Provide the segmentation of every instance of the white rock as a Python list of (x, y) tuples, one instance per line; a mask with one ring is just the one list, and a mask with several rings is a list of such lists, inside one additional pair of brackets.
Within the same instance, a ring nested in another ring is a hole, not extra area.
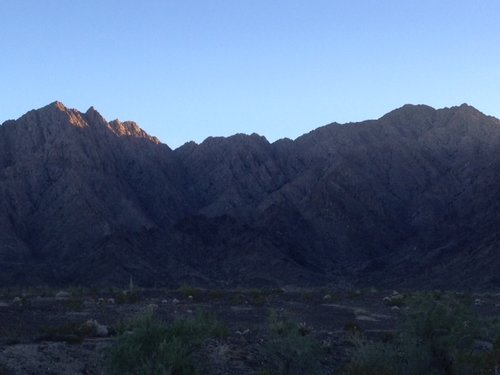
[(235, 333), (238, 335), (246, 335), (250, 333), (250, 330), (248, 329), (246, 329), (242, 331), (238, 330)]
[(103, 337), (104, 337), (108, 336), (109, 332), (107, 326), (101, 324), (97, 324), (95, 328), (95, 332), (96, 336)]
[(391, 298), (391, 300), (392, 302), (397, 301), (403, 300), (404, 299), (404, 295), (402, 294), (396, 294), (398, 295), (393, 295)]
[(105, 337), (109, 335), (109, 331), (107, 327), (107, 326), (100, 324), (95, 320), (90, 319), (92, 320), (87, 320), (84, 324), (83, 322), (82, 328), (83, 328), (91, 334), (95, 336), (101, 337)]

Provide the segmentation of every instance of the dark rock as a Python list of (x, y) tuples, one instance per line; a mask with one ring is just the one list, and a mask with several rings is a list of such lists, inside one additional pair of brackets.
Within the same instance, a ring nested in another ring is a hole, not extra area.
[(200, 144), (190, 142), (173, 151), (132, 122), (107, 121), (92, 107), (84, 114), (56, 102), (0, 126), (0, 282), (4, 285), (25, 284), (126, 285), (131, 276), (142, 286), (191, 284), (273, 286), (287, 284), (313, 285), (329, 283), (379, 285), (482, 288), (498, 286), (500, 205), (497, 194), (500, 189), (500, 121), (467, 105), (437, 110), (430, 107), (407, 105), (378, 119), (355, 124), (329, 124), (293, 140), (283, 139), (271, 144), (258, 134), (208, 138)]

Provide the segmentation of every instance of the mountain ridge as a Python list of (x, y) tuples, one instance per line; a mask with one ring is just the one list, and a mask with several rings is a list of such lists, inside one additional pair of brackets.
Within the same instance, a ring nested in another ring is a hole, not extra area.
[(142, 285), (174, 285), (184, 281), (199, 284), (230, 285), (261, 285), (347, 283), (374, 285), (394, 283), (438, 287), (494, 286), (500, 284), (494, 268), (500, 264), (494, 250), (500, 241), (495, 193), (500, 187), (500, 121), (467, 105), (438, 109), (423, 105), (405, 105), (375, 120), (344, 124), (331, 123), (291, 140), (283, 139), (272, 142), (257, 134), (207, 138), (199, 144), (190, 141), (173, 150), (132, 122), (107, 121), (92, 107), (83, 113), (55, 102), (0, 125), (0, 266), (4, 269), (0, 281), (5, 284), (125, 284), (132, 275)]

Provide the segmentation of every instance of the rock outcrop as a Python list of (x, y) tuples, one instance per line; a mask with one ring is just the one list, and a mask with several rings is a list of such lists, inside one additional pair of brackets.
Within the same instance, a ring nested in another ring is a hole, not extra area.
[(173, 151), (131, 122), (107, 121), (92, 107), (85, 114), (57, 102), (0, 125), (0, 282), (4, 284), (127, 284), (131, 276), (143, 286), (175, 285), (183, 281), (200, 284), (237, 285), (318, 284), (336, 282), (376, 285), (393, 283), (437, 287), (492, 287), (500, 284), (496, 271), (500, 265), (496, 250), (500, 244), (500, 201), (496, 198), (500, 187), (500, 121), (467, 105), (437, 110), (430, 107), (407, 105), (380, 118), (355, 124), (329, 124), (293, 140), (285, 139), (272, 143), (257, 134), (209, 138), (199, 145), (191, 142)]

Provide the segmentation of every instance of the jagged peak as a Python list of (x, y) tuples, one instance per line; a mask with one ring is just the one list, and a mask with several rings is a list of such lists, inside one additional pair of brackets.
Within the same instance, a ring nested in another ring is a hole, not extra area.
[(59, 101), (55, 101), (45, 106), (37, 109), (30, 110), (17, 120), (25, 120), (32, 123), (32, 117), (36, 116), (38, 119), (36, 123), (38, 124), (63, 123), (67, 122), (76, 127), (85, 127), (87, 124), (82, 114), (78, 110), (69, 108)]
[(58, 101), (54, 101), (47, 106), (53, 108), (63, 111), (67, 111), (68, 109), (62, 102)]
[(467, 114), (479, 114), (484, 115), (483, 113), (474, 107), (466, 103), (464, 103), (459, 106), (455, 107), (451, 107), (458, 113)]
[(422, 104), (406, 104), (398, 108), (389, 112), (381, 117), (380, 119), (387, 119), (405, 117), (418, 115), (422, 115), (434, 113), (436, 109), (430, 106)]
[(104, 117), (92, 106), (91, 106), (84, 114), (88, 121), (91, 125), (95, 124), (106, 125), (108, 124)]
[(69, 112), (70, 110), (69, 108), (65, 106), (62, 102), (58, 101), (53, 102), (37, 109), (33, 109), (27, 113), (34, 112), (55, 112), (53, 111), (62, 112)]
[(155, 143), (159, 144), (161, 143), (158, 138), (150, 135), (141, 128), (136, 122), (132, 121), (121, 121), (118, 119), (109, 122), (109, 128), (116, 134), (120, 136), (128, 136), (141, 138), (145, 138)]
[(94, 113), (98, 112), (96, 113), (99, 113), (95, 108), (94, 106), (90, 106), (86, 112), (86, 114)]
[(205, 139), (200, 145), (221, 144), (228, 142), (237, 141), (245, 143), (251, 142), (252, 143), (256, 142), (269, 144), (269, 143), (266, 137), (255, 133), (248, 134), (242, 133), (238, 133), (228, 136), (210, 136)]

